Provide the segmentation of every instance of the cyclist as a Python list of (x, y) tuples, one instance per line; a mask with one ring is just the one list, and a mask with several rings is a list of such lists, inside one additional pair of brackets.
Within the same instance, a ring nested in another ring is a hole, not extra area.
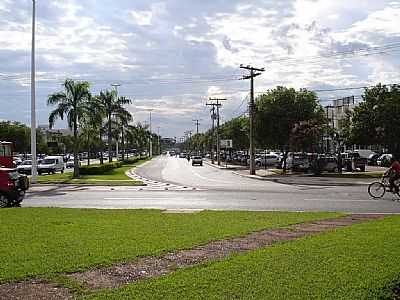
[(390, 160), (390, 167), (385, 173), (386, 176), (390, 176), (389, 180), (390, 186), (390, 191), (398, 193), (399, 192), (399, 188), (395, 183), (399, 178), (400, 180), (400, 164), (398, 160), (393, 156)]

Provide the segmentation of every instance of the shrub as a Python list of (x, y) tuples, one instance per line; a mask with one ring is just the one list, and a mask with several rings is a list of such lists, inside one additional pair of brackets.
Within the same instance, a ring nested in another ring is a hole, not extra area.
[(142, 160), (144, 160), (148, 158), (147, 156), (135, 156), (137, 157), (129, 158), (128, 158), (122, 161), (122, 165), (129, 165), (134, 164)]

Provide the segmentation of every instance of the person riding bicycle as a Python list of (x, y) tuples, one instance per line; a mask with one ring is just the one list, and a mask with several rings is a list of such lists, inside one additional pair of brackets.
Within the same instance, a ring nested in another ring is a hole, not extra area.
[(399, 192), (399, 188), (395, 183), (396, 181), (400, 179), (400, 164), (398, 160), (393, 156), (390, 160), (390, 168), (385, 172), (385, 176), (389, 176), (390, 190), (390, 191), (398, 193)]

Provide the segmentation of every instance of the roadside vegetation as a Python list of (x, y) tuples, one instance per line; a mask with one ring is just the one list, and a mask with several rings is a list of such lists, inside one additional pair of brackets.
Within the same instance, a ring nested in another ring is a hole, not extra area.
[(109, 186), (128, 186), (132, 185), (134, 186), (143, 184), (142, 182), (134, 180), (126, 175), (125, 173), (138, 165), (147, 161), (148, 157), (138, 157), (133, 159), (128, 159), (122, 162), (114, 162), (101, 165), (95, 165), (85, 166), (80, 168), (81, 174), (79, 178), (74, 178), (73, 173), (69, 173), (37, 176), (37, 182), (41, 184), (83, 184)]
[(0, 210), (2, 233), (0, 237), (2, 248), (0, 255), (0, 283), (34, 277), (50, 277), (63, 272), (81, 271), (96, 266), (106, 266), (118, 262), (133, 260), (140, 256), (159, 255), (168, 251), (190, 248), (213, 240), (236, 236), (263, 229), (280, 227), (311, 220), (328, 218), (340, 215), (336, 213), (226, 212), (215, 212), (207, 211), (195, 214), (165, 214), (157, 210), (117, 210), (26, 208), (22, 209), (6, 209)]
[(223, 261), (204, 264), (193, 268), (181, 270), (161, 278), (139, 282), (119, 289), (107, 290), (84, 298), (85, 300), (116, 299), (227, 299), (350, 299), (397, 299), (392, 291), (400, 282), (400, 259), (398, 252), (400, 245), (400, 217), (394, 216), (385, 219), (352, 226), (318, 235), (312, 236), (239, 255), (235, 255)]

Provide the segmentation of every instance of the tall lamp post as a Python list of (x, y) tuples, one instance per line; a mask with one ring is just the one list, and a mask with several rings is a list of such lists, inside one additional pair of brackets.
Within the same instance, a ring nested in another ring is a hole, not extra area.
[(150, 133), (149, 144), (149, 153), (150, 159), (153, 155), (153, 151), (152, 136), (152, 113), (153, 109), (149, 109), (146, 111), (149, 111), (149, 129)]
[[(119, 149), (118, 145), (119, 141), (119, 132), (116, 139), (116, 159), (118, 162), (119, 154)], [(121, 84), (115, 83), (110, 85), (115, 88), (116, 95), (118, 101), (118, 87), (122, 85), (119, 85)], [(117, 117), (115, 114), (115, 119), (117, 119)]]
[(35, 95), (36, 97), (35, 74), (35, 37), (36, 15), (36, 0), (32, 0), (32, 39), (31, 62), (31, 144), (32, 166), (31, 173), (32, 175), (31, 182), (36, 184), (37, 178), (37, 166), (36, 131), (36, 103)]

